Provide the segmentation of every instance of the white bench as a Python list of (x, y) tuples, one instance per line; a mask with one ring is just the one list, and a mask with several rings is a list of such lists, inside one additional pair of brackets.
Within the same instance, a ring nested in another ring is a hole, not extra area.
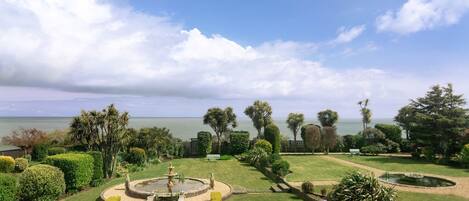
[(221, 159), (220, 158), (220, 154), (208, 154), (207, 156), (207, 160), (212, 161)]
[(349, 149), (350, 154), (353, 155), (360, 155), (361, 154), (359, 149)]

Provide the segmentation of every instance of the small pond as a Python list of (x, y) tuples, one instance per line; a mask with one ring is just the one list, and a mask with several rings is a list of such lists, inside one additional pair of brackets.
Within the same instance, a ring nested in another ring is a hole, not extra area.
[(453, 186), (456, 184), (453, 182), (445, 179), (415, 174), (393, 174), (387, 173), (379, 177), (382, 180), (386, 182), (397, 184), (401, 184), (414, 186), (427, 187), (444, 187)]
[[(168, 180), (165, 178), (160, 178), (158, 179), (154, 179), (145, 181), (135, 184), (134, 188), (137, 190), (142, 191), (149, 192), (164, 193), (168, 193), (167, 186)], [(192, 191), (203, 190), (207, 185), (204, 184), (204, 182), (194, 179), (185, 179), (184, 183), (177, 181), (179, 180), (175, 179), (174, 182), (173, 192), (182, 192), (180, 191), (187, 192)]]

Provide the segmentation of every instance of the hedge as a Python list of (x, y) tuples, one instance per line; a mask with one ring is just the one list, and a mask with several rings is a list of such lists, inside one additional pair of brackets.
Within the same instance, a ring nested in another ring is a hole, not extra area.
[(280, 153), (281, 145), (281, 139), (280, 132), (279, 128), (275, 125), (274, 124), (270, 124), (265, 128), (264, 133), (265, 139), (271, 143), (273, 149), (273, 153)]
[(68, 153), (64, 154), (59, 154), (54, 156), (50, 156), (46, 158), (45, 163), (55, 166), (61, 169), (64, 174), (64, 176), (66, 183), (67, 191), (74, 190), (80, 190), (91, 182), (94, 172), (93, 173), (94, 167), (94, 160), (92, 156), (88, 154), (82, 153)]
[(199, 155), (201, 156), (205, 156), (210, 153), (211, 153), (212, 149), (212, 136), (210, 132), (205, 131), (201, 131), (197, 133), (198, 152)]
[(32, 160), (37, 161), (42, 161), (47, 157), (48, 153), (48, 146), (45, 144), (38, 144), (34, 146), (33, 145), (33, 149), (31, 154)]
[(15, 170), (18, 172), (23, 172), (28, 166), (29, 165), (29, 161), (25, 158), (16, 158), (15, 161)]
[(231, 152), (234, 155), (240, 154), (246, 152), (249, 148), (249, 132), (245, 131), (234, 131), (230, 133)]
[(48, 165), (44, 165), (40, 164), (27, 168), (21, 175), (19, 179), (19, 194), (20, 200), (25, 201), (43, 201), (56, 200), (65, 190), (65, 184), (64, 175), (61, 170), (55, 167)]
[(92, 152), (87, 152), (89, 155), (93, 157), (93, 164), (94, 166), (93, 171), (93, 175), (91, 184), (92, 186), (96, 186), (101, 183), (102, 180), (104, 176), (103, 171), (103, 157), (101, 152), (97, 151), (90, 151)]
[(0, 174), (0, 200), (3, 201), (13, 201), (17, 200), (16, 198), (17, 188), (18, 190), (17, 184), (17, 180), (14, 176), (6, 174)]
[(15, 166), (15, 160), (10, 156), (0, 156), (0, 172), (7, 173), (12, 172), (14, 170)]
[(146, 159), (146, 157), (145, 150), (141, 148), (135, 147), (131, 147), (133, 148), (130, 148), (128, 153), (126, 155), (126, 161), (132, 164), (142, 165), (145, 163)]
[(66, 152), (66, 149), (63, 147), (52, 147), (48, 149), (48, 155), (51, 156), (59, 154), (62, 154)]
[(271, 154), (272, 152), (272, 146), (270, 142), (266, 140), (260, 139), (262, 140), (257, 140), (255, 144), (254, 145), (255, 148), (259, 148), (263, 150), (268, 154)]

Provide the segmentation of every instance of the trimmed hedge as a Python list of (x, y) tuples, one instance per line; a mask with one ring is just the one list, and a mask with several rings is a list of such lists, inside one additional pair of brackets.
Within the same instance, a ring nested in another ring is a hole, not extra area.
[(15, 160), (10, 156), (0, 156), (0, 172), (7, 173), (12, 172), (14, 170), (15, 166)]
[(129, 149), (129, 151), (126, 156), (126, 161), (132, 164), (142, 165), (145, 163), (146, 159), (146, 157), (145, 150), (141, 148), (135, 147), (133, 147)]
[(272, 146), (270, 142), (266, 140), (260, 139), (262, 140), (257, 140), (255, 144), (254, 143), (254, 148), (259, 148), (263, 150), (268, 154), (271, 154), (272, 152)]
[(29, 165), (29, 161), (25, 158), (16, 158), (15, 161), (15, 170), (18, 172), (23, 172), (28, 166)]
[(69, 153), (65, 154), (61, 154), (53, 156), (46, 157), (45, 163), (55, 166), (61, 169), (64, 174), (64, 176), (66, 183), (67, 191), (74, 190), (80, 190), (91, 182), (94, 172), (93, 173), (94, 165), (93, 166), (94, 160), (92, 156), (88, 154), (82, 153)]
[(240, 154), (246, 152), (249, 148), (249, 132), (245, 131), (234, 131), (230, 133), (231, 152), (234, 155)]
[(0, 200), (3, 201), (15, 201), (17, 200), (16, 195), (18, 189), (17, 184), (17, 180), (14, 176), (6, 174), (0, 174)]
[(32, 160), (37, 161), (43, 161), (48, 155), (48, 146), (45, 144), (38, 144), (33, 147), (31, 155), (32, 159)]
[(91, 186), (96, 186), (100, 184), (104, 176), (103, 171), (103, 157), (101, 152), (97, 151), (90, 151), (92, 152), (87, 152), (89, 155), (93, 157), (93, 164), (94, 166), (93, 171), (93, 175), (92, 179)]
[(197, 133), (197, 134), (198, 154), (201, 156), (205, 156), (210, 153), (211, 153), (212, 149), (212, 136), (210, 132), (205, 131), (201, 131)]
[(48, 149), (48, 155), (51, 156), (59, 154), (62, 154), (66, 152), (66, 149), (63, 147), (52, 147)]
[(270, 124), (265, 128), (264, 133), (265, 139), (270, 142), (271, 146), (272, 144), (272, 149), (273, 149), (271, 153), (280, 153), (281, 145), (281, 139), (280, 132), (279, 128), (275, 125), (274, 124)]
[(43, 201), (56, 200), (65, 190), (65, 184), (64, 175), (59, 168), (48, 165), (44, 165), (40, 164), (27, 168), (21, 175), (19, 179), (19, 194), (20, 200), (25, 201)]

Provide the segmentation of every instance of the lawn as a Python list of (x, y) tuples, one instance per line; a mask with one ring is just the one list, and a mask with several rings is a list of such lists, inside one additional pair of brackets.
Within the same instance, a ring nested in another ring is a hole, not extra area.
[(261, 193), (259, 194), (250, 194), (234, 195), (228, 200), (231, 201), (266, 201), (264, 200), (273, 201), (284, 201), (303, 200), (293, 194), (285, 193)]
[(323, 159), (319, 156), (307, 155), (299, 155), (297, 156), (283, 156), (283, 159), (287, 160), (290, 164), (290, 170), (293, 172), (287, 176), (287, 181), (301, 181), (324, 180), (334, 180), (339, 181), (346, 173), (357, 169), (352, 167), (347, 166), (331, 161)]
[[(269, 192), (269, 187), (274, 183), (261, 173), (251, 166), (245, 165), (233, 159), (232, 160), (216, 161), (208, 161), (204, 159), (174, 159), (172, 162), (175, 167), (175, 172), (182, 173), (187, 177), (209, 178), (209, 173), (214, 173), (216, 180), (222, 181), (234, 186), (234, 188), (244, 188), (251, 192)], [(117, 178), (109, 181), (101, 186), (87, 190), (66, 198), (65, 200), (72, 201), (91, 201), (96, 199), (103, 190), (111, 186), (124, 182), (124, 178)], [(163, 176), (167, 172), (168, 162), (156, 165), (151, 165), (143, 171), (131, 174), (130, 177), (133, 180)], [(255, 195), (253, 199), (254, 201), (256, 196)]]
[(414, 172), (434, 174), (447, 176), (462, 177), (469, 177), (469, 170), (465, 169), (435, 164), (421, 160), (415, 160), (405, 157), (399, 157), (377, 156), (355, 156), (351, 157), (348, 155), (330, 155), (332, 156), (341, 159), (372, 167), (380, 169), (387, 171), (402, 172)]

